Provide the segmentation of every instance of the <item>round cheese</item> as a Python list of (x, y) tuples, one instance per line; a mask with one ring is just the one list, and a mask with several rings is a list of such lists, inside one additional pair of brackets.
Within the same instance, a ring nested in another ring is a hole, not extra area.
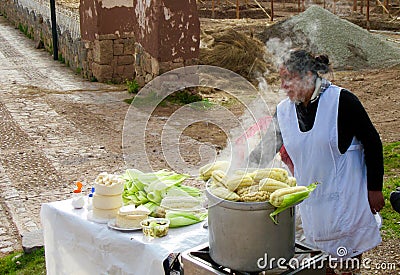
[(96, 194), (101, 195), (109, 196), (116, 195), (121, 195), (124, 190), (124, 185), (122, 182), (118, 182), (111, 184), (113, 185), (108, 185), (97, 183), (95, 181), (94, 185), (95, 191)]
[(92, 203), (94, 208), (102, 209), (104, 210), (113, 209), (117, 208), (117, 211), (123, 204), (123, 202), (121, 194), (117, 195), (109, 196), (100, 195), (95, 192), (93, 196), (93, 198)]
[(111, 209), (106, 209), (108, 210), (103, 209), (99, 209), (94, 207), (93, 209), (92, 207), (92, 216), (94, 219), (103, 220), (107, 220), (115, 218), (117, 214), (119, 208)]

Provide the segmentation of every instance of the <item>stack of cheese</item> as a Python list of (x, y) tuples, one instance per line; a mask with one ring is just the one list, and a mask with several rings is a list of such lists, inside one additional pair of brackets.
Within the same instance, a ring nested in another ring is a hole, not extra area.
[(135, 205), (127, 205), (120, 208), (117, 214), (115, 223), (117, 227), (129, 229), (136, 228), (140, 228), (140, 222), (148, 218), (148, 216), (151, 212), (150, 210), (145, 207), (146, 206), (141, 205), (136, 208), (135, 209)]
[(95, 190), (92, 203), (93, 205), (92, 212), (93, 210), (93, 218), (102, 220), (115, 218), (117, 213), (119, 209), (123, 204), (122, 195), (124, 188), (124, 181), (116, 175), (105, 173), (100, 173), (96, 179), (94, 184)]

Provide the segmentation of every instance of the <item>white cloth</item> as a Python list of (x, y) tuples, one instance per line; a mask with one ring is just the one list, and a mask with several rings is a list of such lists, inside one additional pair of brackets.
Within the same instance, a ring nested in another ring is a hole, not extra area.
[(340, 88), (332, 85), (321, 95), (313, 127), (310, 131), (300, 132), (295, 106), (288, 98), (283, 101), (277, 106), (277, 116), (285, 147), (294, 164), (294, 172), (298, 185), (304, 186), (316, 181), (321, 183), (305, 202), (300, 203), (300, 212), (307, 243), (324, 251), (335, 257), (342, 258), (353, 257), (378, 245), (381, 241), (379, 230), (369, 206), (368, 200), (366, 176), (366, 169), (362, 144), (354, 138), (352, 144), (345, 154), (341, 154), (338, 147), (338, 136), (337, 123)]
[(121, 232), (108, 228), (106, 224), (95, 223), (87, 220), (88, 211), (85, 207), (81, 209), (73, 209), (72, 199), (43, 204), (41, 210), (41, 218), (44, 235), (46, 266), (47, 274), (54, 275), (72, 274), (76, 275), (95, 274), (118, 274), (153, 275), (164, 274), (163, 263), (170, 253), (179, 253), (208, 242), (208, 231), (202, 227), (204, 222), (182, 228), (170, 229), (168, 235), (162, 238), (150, 240), (146, 239), (141, 231), (129, 232)]

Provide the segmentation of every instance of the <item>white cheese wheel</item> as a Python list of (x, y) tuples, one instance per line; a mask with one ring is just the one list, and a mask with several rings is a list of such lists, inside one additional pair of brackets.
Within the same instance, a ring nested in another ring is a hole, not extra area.
[(102, 209), (104, 210), (113, 209), (117, 208), (117, 211), (123, 204), (123, 202), (121, 194), (117, 195), (110, 196), (106, 196), (100, 195), (95, 192), (93, 196), (93, 198), (92, 203), (94, 208)]
[(111, 184), (113, 185), (108, 185), (96, 183), (94, 183), (95, 193), (99, 195), (111, 196), (114, 195), (122, 194), (122, 193), (124, 190), (124, 184), (120, 182), (116, 183)]
[(116, 217), (117, 213), (119, 208), (104, 210), (106, 209), (100, 209), (93, 207), (92, 211), (92, 215), (93, 219), (103, 220), (112, 219)]

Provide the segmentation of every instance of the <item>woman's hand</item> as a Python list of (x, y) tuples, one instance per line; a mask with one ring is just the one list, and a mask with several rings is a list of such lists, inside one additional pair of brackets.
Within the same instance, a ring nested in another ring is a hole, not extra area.
[(368, 199), (370, 207), (372, 213), (375, 214), (381, 210), (384, 207), (385, 203), (382, 191), (368, 191)]

